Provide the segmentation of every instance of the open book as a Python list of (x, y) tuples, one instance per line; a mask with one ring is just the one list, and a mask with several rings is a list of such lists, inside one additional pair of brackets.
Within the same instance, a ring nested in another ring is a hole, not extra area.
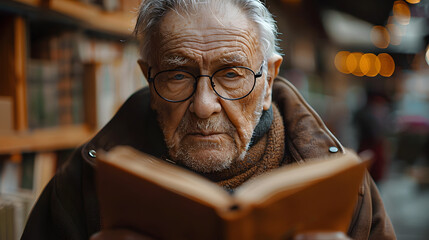
[(349, 152), (333, 158), (316, 159), (307, 163), (291, 164), (253, 178), (238, 188), (232, 195), (216, 184), (195, 173), (128, 147), (116, 147), (108, 153), (98, 154), (96, 175), (101, 218), (103, 228), (128, 228), (158, 239), (287, 239), (299, 233), (314, 231), (337, 231), (346, 232), (350, 223), (358, 196), (358, 190), (363, 178), (366, 166), (355, 154)]

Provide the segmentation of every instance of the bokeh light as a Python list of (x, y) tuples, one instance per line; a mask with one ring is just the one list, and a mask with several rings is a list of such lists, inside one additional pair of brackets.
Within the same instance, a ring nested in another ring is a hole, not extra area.
[[(380, 75), (386, 77), (392, 76), (395, 70), (395, 63), (393, 59), (389, 54), (385, 53), (380, 53), (378, 56), (372, 53), (367, 53), (355, 52), (351, 53), (348, 51), (341, 51), (336, 54), (334, 62), (336, 69), (340, 72), (346, 74), (352, 74), (356, 76), (363, 76), (374, 77)], [(429, 65), (429, 45), (426, 54), (426, 60)]]
[(362, 76), (364, 75), (360, 68), (360, 61), (363, 55), (364, 54), (359, 52), (355, 52), (350, 54), (349, 54), (346, 60), (346, 64), (348, 71), (350, 71), (353, 75), (358, 76)]
[(360, 66), (361, 72), (365, 75), (370, 77), (374, 77), (379, 74), (381, 68), (381, 64), (379, 59), (376, 55), (371, 53), (366, 53), (368, 54), (364, 54), (361, 58), (359, 66)]
[(380, 53), (378, 56), (381, 66), (379, 74), (382, 76), (387, 77), (391, 77), (395, 70), (395, 63), (393, 59), (389, 54), (385, 53)]
[(420, 3), (420, 0), (406, 0), (407, 2), (411, 4), (415, 4)]
[(397, 0), (399, 1), (395, 1), (393, 7), (393, 15), (395, 19), (398, 23), (402, 25), (406, 25), (409, 24), (411, 15), (410, 10), (408, 4), (401, 0)]
[(341, 72), (347, 74), (351, 73), (347, 68), (346, 60), (350, 52), (346, 51), (341, 51), (336, 54), (334, 62), (335, 66), (339, 72)]
[(384, 49), (388, 47), (390, 43), (390, 36), (389, 32), (385, 27), (381, 26), (374, 26), (371, 31), (371, 40), (376, 47)]

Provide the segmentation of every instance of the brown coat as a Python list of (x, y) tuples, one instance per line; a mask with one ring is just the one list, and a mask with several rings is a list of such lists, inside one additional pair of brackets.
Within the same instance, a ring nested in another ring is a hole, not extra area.
[[(92, 140), (77, 149), (72, 157), (50, 182), (43, 192), (33, 209), (22, 237), (23, 240), (32, 239), (65, 239), (76, 240), (87, 239), (94, 233), (100, 230), (100, 221), (98, 205), (94, 183), (94, 159), (92, 150), (102, 149), (106, 151), (117, 145), (130, 145), (140, 150), (159, 157), (166, 153), (166, 148), (162, 138), (162, 134), (156, 122), (155, 114), (149, 107), (149, 89), (145, 88), (132, 95), (112, 119)], [(326, 155), (343, 153), (345, 150), (335, 137), (330, 133), (320, 118), (290, 83), (280, 78), (274, 82), (273, 100), (278, 107), (283, 117), (286, 137), (285, 161), (289, 162), (302, 161), (312, 158)], [(358, 194), (358, 202), (348, 235), (355, 239), (396, 239), (391, 223), (385, 211), (377, 189), (370, 176), (367, 175)], [(335, 151), (334, 147), (339, 151)]]

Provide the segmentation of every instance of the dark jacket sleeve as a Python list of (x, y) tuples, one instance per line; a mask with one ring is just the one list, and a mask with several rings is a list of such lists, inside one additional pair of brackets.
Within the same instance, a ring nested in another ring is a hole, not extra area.
[[(85, 169), (84, 162), (80, 154), (80, 148), (73, 155), (73, 156), (48, 184), (43, 191), (32, 210), (22, 236), (21, 240), (36, 240), (40, 239), (47, 240), (77, 240), (88, 239), (89, 235), (88, 222), (88, 215), (92, 215), (86, 212), (87, 207), (85, 205), (87, 201), (84, 193), (85, 189), (84, 185), (93, 185), (93, 182), (88, 182), (85, 178)], [(97, 207), (93, 211), (97, 212)], [(97, 215), (96, 221), (99, 221)], [(100, 224), (96, 222), (95, 225)]]
[(349, 231), (349, 236), (355, 240), (364, 240), (368, 239), (379, 240), (387, 240), (396, 239), (396, 236), (390, 220), (384, 208), (380, 195), (376, 186), (370, 175), (367, 173), (360, 190), (358, 202), (352, 222)]

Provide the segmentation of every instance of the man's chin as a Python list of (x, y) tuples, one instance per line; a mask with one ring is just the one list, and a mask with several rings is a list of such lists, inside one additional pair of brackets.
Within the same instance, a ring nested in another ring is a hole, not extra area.
[(181, 148), (181, 150), (172, 156), (174, 160), (190, 169), (198, 172), (207, 173), (212, 172), (221, 171), (230, 167), (232, 163), (237, 157), (237, 151), (232, 149), (225, 150), (215, 149), (201, 149), (195, 148), (191, 150), (186, 150), (186, 148)]

